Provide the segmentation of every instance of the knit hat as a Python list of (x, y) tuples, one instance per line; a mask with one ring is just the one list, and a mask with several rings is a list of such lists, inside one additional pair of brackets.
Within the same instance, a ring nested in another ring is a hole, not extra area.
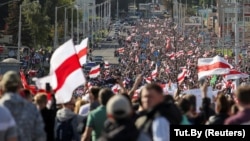
[(10, 87), (16, 87), (21, 86), (22, 83), (21, 82), (19, 75), (14, 71), (9, 71), (4, 74), (0, 83), (1, 84), (3, 88)]
[(116, 94), (118, 95), (116, 95), (112, 97), (111, 98), (108, 102), (106, 107), (107, 111), (108, 118), (109, 117), (111, 117), (115, 119), (120, 119), (124, 118), (129, 117), (130, 113), (131, 115), (132, 109), (131, 105), (127, 98), (122, 95)]

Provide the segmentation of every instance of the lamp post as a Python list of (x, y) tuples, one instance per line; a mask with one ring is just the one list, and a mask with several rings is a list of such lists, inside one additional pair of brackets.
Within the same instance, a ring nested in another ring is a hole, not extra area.
[(55, 10), (55, 28), (54, 35), (55, 33), (54, 40), (54, 49), (56, 49), (57, 45), (57, 11), (58, 7), (56, 5)]
[[(18, 49), (17, 56), (17, 60), (20, 61), (20, 55), (21, 41), (21, 33), (22, 19), (22, 7), (27, 6), (33, 3), (34, 2), (31, 2), (24, 5), (22, 3), (19, 7), (19, 18), (18, 33)], [(36, 2), (40, 2), (38, 1), (33, 1)]]
[[(235, 49), (234, 47), (235, 51), (235, 65), (238, 65), (238, 56), (239, 58), (238, 54), (239, 40), (239, 32), (238, 17), (238, 4), (236, 1), (235, 6)], [(239, 79), (236, 79), (236, 89), (239, 85)]]
[(109, 25), (111, 22), (111, 0), (109, 0)]
[(119, 18), (119, 0), (117, 0), (117, 12), (116, 10), (117, 14), (117, 21)]
[[(57, 18), (58, 13), (58, 9), (61, 8), (68, 6), (71, 6), (68, 4), (64, 5), (58, 7), (57, 5), (55, 8), (55, 26), (54, 41), (54, 49), (56, 49), (58, 45), (58, 32), (57, 27), (58, 25), (57, 20), (58, 16)], [(73, 14), (73, 9), (72, 11), (72, 16)], [(72, 18), (73, 20), (73, 17)]]

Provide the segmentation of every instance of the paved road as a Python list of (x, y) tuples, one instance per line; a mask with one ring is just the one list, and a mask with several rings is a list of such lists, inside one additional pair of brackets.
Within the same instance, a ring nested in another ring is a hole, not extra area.
[(117, 57), (114, 57), (114, 53), (115, 49), (113, 48), (105, 48), (107, 49), (94, 50), (93, 55), (96, 56), (103, 56), (105, 61), (107, 61), (111, 64), (118, 64), (118, 60)]

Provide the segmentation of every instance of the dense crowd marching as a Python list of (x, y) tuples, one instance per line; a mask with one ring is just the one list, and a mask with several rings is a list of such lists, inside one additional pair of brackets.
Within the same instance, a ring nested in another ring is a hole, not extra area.
[[(1, 79), (0, 85), (1, 90), (0, 97), (0, 140), (7, 141), (95, 141), (170, 141), (170, 125), (232, 125), (249, 124), (250, 120), (250, 88), (247, 84), (248, 78), (240, 79), (240, 86), (236, 90), (233, 85), (234, 80), (225, 80), (223, 75), (219, 76), (213, 75), (206, 78), (202, 81), (198, 81), (197, 62), (199, 58), (207, 58), (222, 54), (217, 53), (212, 40), (209, 47), (202, 47), (202, 39), (200, 36), (201, 29), (195, 26), (187, 27), (185, 31), (181, 33), (181, 27), (172, 23), (171, 19), (140, 19), (135, 26), (124, 30), (129, 36), (119, 38), (121, 47), (117, 49), (119, 65), (114, 66), (105, 64), (101, 70), (100, 75), (96, 78), (87, 79), (88, 83), (84, 86), (81, 95), (75, 95), (70, 101), (60, 104), (56, 104), (55, 95), (50, 91), (49, 86), (44, 92), (32, 93), (26, 89), (22, 89), (22, 82), (19, 76), (16, 72), (10, 71), (4, 74)], [(223, 56), (234, 68), (243, 73), (248, 73), (248, 65), (243, 66), (242, 60), (237, 64), (229, 57)]]

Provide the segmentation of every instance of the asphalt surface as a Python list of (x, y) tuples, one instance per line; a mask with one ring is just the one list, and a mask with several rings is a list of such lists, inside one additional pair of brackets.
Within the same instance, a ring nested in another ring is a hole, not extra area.
[[(115, 49), (114, 47), (119, 47), (119, 45), (117, 41), (114, 40), (110, 42), (106, 42), (100, 43), (101, 47), (100, 49), (97, 49), (93, 51), (93, 56), (103, 56), (105, 61), (107, 61), (111, 64), (118, 64), (118, 58), (116, 57), (114, 57), (114, 53)], [(108, 37), (114, 37), (115, 32), (115, 28), (111, 28), (113, 29), (109, 32)], [(121, 32), (120, 31), (120, 35), (125, 36), (127, 36), (127, 33)]]
[(105, 61), (107, 61), (111, 64), (118, 64), (118, 58), (113, 56), (115, 55), (114, 54), (115, 48), (104, 48), (106, 49), (94, 50), (93, 52), (93, 56), (103, 56)]

